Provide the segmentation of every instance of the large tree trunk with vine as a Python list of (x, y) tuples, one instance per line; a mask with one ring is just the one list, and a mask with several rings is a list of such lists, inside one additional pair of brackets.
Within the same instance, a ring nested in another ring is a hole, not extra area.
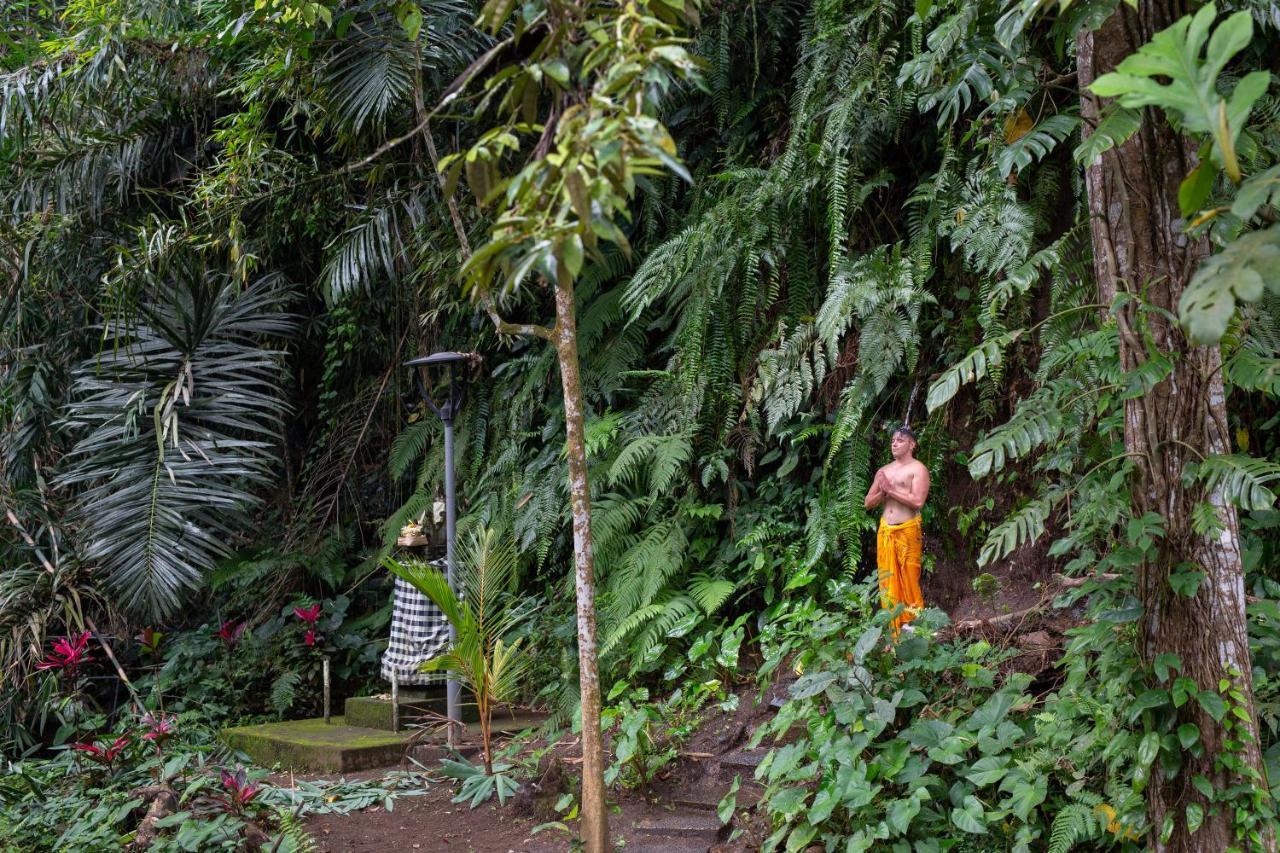
[[(1132, 497), (1134, 514), (1156, 513), (1164, 519), (1165, 536), (1157, 541), (1156, 552), (1138, 568), (1137, 587), (1144, 610), (1139, 632), (1140, 654), (1149, 663), (1165, 652), (1179, 657), (1182, 676), (1194, 680), (1197, 689), (1218, 696), (1224, 679), (1244, 698), (1247, 722), (1228, 712), (1220, 722), (1193, 697), (1180, 708), (1180, 723), (1194, 723), (1200, 730), (1200, 756), (1184, 750), (1181, 771), (1168, 780), (1155, 765), (1147, 788), (1153, 851), (1221, 851), (1237, 844), (1233, 808), (1210, 805), (1192, 783), (1200, 775), (1218, 792), (1263, 783), (1246, 628), (1245, 597), (1236, 511), (1218, 489), (1211, 493), (1182, 481), (1185, 466), (1206, 456), (1230, 451), (1219, 348), (1192, 346), (1175, 320), (1179, 298), (1197, 266), (1210, 252), (1206, 240), (1186, 237), (1177, 199), (1179, 185), (1196, 163), (1194, 147), (1155, 111), (1148, 110), (1137, 133), (1124, 144), (1109, 150), (1085, 170), (1095, 269), (1100, 300), (1108, 303), (1121, 293), (1132, 293), (1118, 313), (1121, 362), (1125, 370), (1166, 368), (1162, 379), (1146, 393), (1125, 403), (1125, 444), (1136, 469)], [(1084, 88), (1190, 9), (1186, 2), (1163, 3), (1140, 0), (1136, 11), (1122, 4), (1099, 30), (1078, 37), (1078, 72), (1086, 124), (1096, 124), (1100, 104)], [(1170, 583), (1171, 576), (1194, 570), (1204, 574), (1193, 596), (1180, 595)], [(1201, 502), (1216, 519), (1217, 532), (1196, 533), (1192, 512)], [(1187, 809), (1203, 809), (1203, 823), (1193, 834), (1188, 827)], [(1174, 822), (1170, 836), (1161, 838), (1166, 820)], [(1274, 838), (1266, 839), (1266, 849), (1275, 850)]]
[(556, 321), (553, 333), (561, 373), (566, 429), (575, 565), (582, 729), (582, 771), (581, 838), (588, 853), (601, 853), (608, 849), (608, 829), (605, 794), (601, 721), (601, 696), (597, 660), (594, 569), (582, 391), (579, 368), (573, 284), (563, 275), (555, 287)]

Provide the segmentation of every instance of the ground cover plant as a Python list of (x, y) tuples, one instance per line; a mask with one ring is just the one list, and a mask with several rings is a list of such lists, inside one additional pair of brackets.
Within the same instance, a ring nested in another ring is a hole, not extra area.
[[(786, 694), (749, 735), (774, 751), (760, 767), (762, 833), (728, 800), (725, 835), (780, 849), (1275, 849), (1278, 743), (1280, 285), (1275, 273), (1280, 237), (1280, 11), (1266, 0), (1196, 3), (988, 0), (640, 0), (506, 3), (463, 0), (14, 0), (0, 10), (0, 745), (5, 762), (0, 826), (28, 845), (122, 845), (151, 805), (130, 792), (180, 779), (174, 814), (155, 820), (157, 845), (253, 844), (253, 829), (306, 846), (290, 808), (213, 744), (221, 724), (320, 714), (319, 662), (328, 658), (339, 696), (379, 691), (377, 663), (390, 621), (388, 572), (402, 525), (426, 521), (444, 481), (442, 433), (400, 362), (439, 349), (477, 354), (456, 426), (461, 536), (506, 529), (514, 542), (499, 640), (530, 663), (507, 692), (547, 710), (579, 750), (559, 817), (593, 851), (613, 838), (607, 800), (637, 797), (683, 767), (699, 726), (747, 697), (744, 682)], [(876, 519), (861, 503), (896, 425), (911, 423), (934, 488), (924, 507), (926, 616), (895, 641), (874, 592)], [(533, 791), (543, 771), (513, 748), (481, 763)], [(168, 758), (142, 735), (175, 724)], [(468, 765), (472, 797), (495, 777)]]

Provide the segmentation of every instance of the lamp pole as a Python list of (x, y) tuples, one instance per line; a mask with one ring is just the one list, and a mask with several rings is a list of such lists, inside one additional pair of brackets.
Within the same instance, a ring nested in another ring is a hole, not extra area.
[[(444, 428), (446, 537), (446, 576), (450, 589), (457, 593), (455, 574), (456, 556), (456, 488), (454, 450), (454, 419), (461, 408), (465, 397), (466, 375), (455, 375), (454, 368), (478, 358), (475, 353), (438, 352), (427, 356), (409, 360), (403, 364), (413, 369), (418, 390), (423, 400), (441, 421)], [(460, 727), (460, 684), (451, 671), (446, 682), (446, 713), (449, 720), (448, 743), (453, 746), (456, 736), (456, 727)], [(433, 365), (443, 365), (447, 371), (448, 396), (442, 405), (437, 405), (428, 392), (419, 368), (426, 369)], [(451, 621), (449, 627), (449, 639), (451, 648), (456, 642), (456, 628)]]

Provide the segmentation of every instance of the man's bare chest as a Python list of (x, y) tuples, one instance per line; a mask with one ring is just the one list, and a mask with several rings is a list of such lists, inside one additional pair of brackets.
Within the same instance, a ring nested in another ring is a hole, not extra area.
[(885, 473), (886, 478), (892, 487), (899, 490), (908, 490), (912, 487), (914, 480), (914, 471), (909, 468), (901, 468), (891, 465), (886, 468)]

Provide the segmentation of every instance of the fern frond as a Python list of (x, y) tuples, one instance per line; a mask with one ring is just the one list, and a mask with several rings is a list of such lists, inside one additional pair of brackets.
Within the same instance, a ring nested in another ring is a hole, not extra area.
[(1016, 330), (979, 344), (957, 363), (949, 368), (930, 386), (926, 401), (927, 410), (931, 413), (954, 397), (962, 385), (977, 381), (986, 375), (990, 367), (999, 364), (1003, 357), (1003, 350), (1016, 340), (1021, 334), (1023, 330)]
[(1243, 510), (1254, 511), (1270, 509), (1276, 501), (1276, 495), (1267, 484), (1280, 480), (1280, 465), (1271, 461), (1238, 454), (1215, 454), (1207, 457), (1201, 462), (1189, 465), (1186, 476), (1203, 482), (1209, 491), (1221, 491), (1224, 498), (1235, 503)]
[(705, 573), (699, 573), (690, 578), (688, 590), (690, 595), (706, 615), (711, 616), (725, 603), (737, 587), (733, 582), (719, 576), (715, 576)]
[(969, 463), (970, 475), (977, 479), (1002, 469), (1007, 461), (1021, 457), (1036, 447), (1050, 442), (1059, 435), (1062, 424), (1062, 414), (1057, 406), (1055, 395), (1042, 388), (1021, 403), (1010, 420), (987, 434), (975, 445)]
[(399, 480), (409, 471), (425, 451), (429, 440), (436, 428), (436, 420), (431, 418), (425, 418), (410, 424), (393, 439), (388, 465), (392, 479)]
[(296, 691), (301, 679), (301, 674), (293, 670), (286, 670), (273, 681), (270, 691), (269, 701), (272, 708), (276, 713), (282, 716), (291, 710), (296, 699)]
[(1032, 543), (1044, 533), (1046, 522), (1059, 496), (1058, 492), (1053, 491), (1035, 499), (1008, 517), (990, 531), (983, 545), (978, 560), (979, 566), (985, 566), (1007, 556), (1023, 546)]
[(1090, 132), (1074, 150), (1073, 157), (1076, 163), (1085, 166), (1092, 165), (1106, 151), (1123, 144), (1138, 130), (1141, 122), (1141, 111), (1118, 106), (1112, 103), (1100, 120), (1097, 127)]
[(1001, 177), (1006, 178), (1016, 169), (1019, 173), (1038, 160), (1042, 159), (1060, 143), (1073, 133), (1081, 121), (1076, 117), (1063, 114), (1057, 114), (1047, 117), (1025, 134), (1013, 142), (1001, 148), (996, 158), (996, 165)]

